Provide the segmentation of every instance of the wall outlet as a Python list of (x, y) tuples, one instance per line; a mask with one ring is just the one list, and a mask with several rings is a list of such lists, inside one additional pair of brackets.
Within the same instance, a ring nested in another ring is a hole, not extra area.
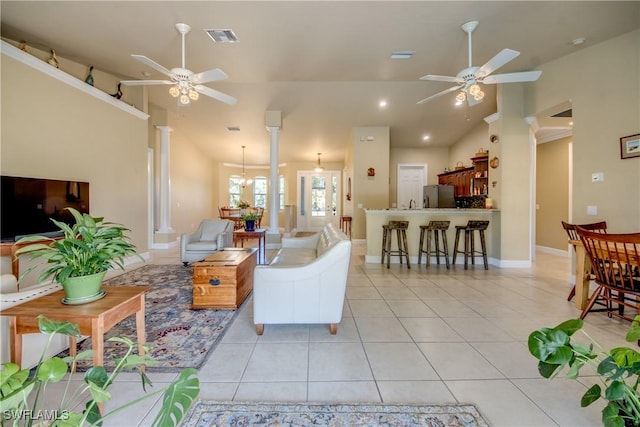
[(604, 180), (604, 173), (600, 172), (601, 173), (593, 173), (591, 178), (592, 182), (603, 182)]
[(587, 215), (592, 216), (596, 216), (597, 214), (597, 206), (591, 205), (589, 206), (587, 206)]

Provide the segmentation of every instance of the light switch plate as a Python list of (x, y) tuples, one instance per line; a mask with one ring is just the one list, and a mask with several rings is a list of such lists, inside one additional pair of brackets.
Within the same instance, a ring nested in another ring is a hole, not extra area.
[(597, 214), (597, 206), (589, 205), (591, 206), (587, 206), (587, 215), (594, 216), (598, 215)]
[(592, 182), (603, 182), (604, 180), (604, 173), (600, 172), (601, 173), (593, 173), (592, 176)]

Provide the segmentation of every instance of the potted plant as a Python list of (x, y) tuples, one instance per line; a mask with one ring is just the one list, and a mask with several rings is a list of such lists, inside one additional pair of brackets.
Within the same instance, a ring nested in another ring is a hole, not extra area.
[(250, 207), (250, 205), (247, 201), (241, 200), (240, 200), (237, 205), (239, 209), (246, 209)]
[(259, 215), (257, 213), (253, 212), (249, 212), (242, 215), (241, 216), (241, 217), (245, 224), (245, 231), (254, 231), (255, 229), (255, 224), (258, 219), (259, 219)]
[[(168, 386), (133, 400), (119, 407), (102, 414), (98, 405), (110, 401), (111, 395), (107, 389), (113, 383), (120, 372), (126, 369), (137, 369), (141, 377), (141, 385), (145, 392), (152, 383), (141, 367), (153, 365), (154, 361), (146, 355), (134, 354), (133, 349), (138, 345), (127, 338), (110, 338), (128, 348), (126, 354), (117, 361), (113, 372), (109, 374), (103, 366), (92, 367), (84, 375), (84, 382), (73, 391), (72, 376), (67, 374), (73, 371), (78, 360), (92, 357), (92, 350), (80, 353), (75, 358), (69, 357), (62, 358), (55, 356), (45, 360), (44, 356), (53, 336), (57, 333), (71, 336), (80, 337), (78, 326), (72, 323), (53, 321), (40, 314), (38, 318), (40, 331), (50, 335), (48, 342), (36, 367), (32, 370), (20, 370), (19, 366), (13, 363), (5, 363), (0, 366), (0, 410), (3, 417), (2, 425), (24, 426), (41, 425), (48, 425), (60, 427), (79, 427), (85, 425), (102, 425), (103, 420), (122, 410), (148, 398), (164, 393), (160, 410), (152, 425), (161, 427), (178, 425), (199, 393), (199, 382), (195, 368), (187, 368)], [(48, 383), (55, 383), (63, 380), (67, 382), (55, 408), (44, 408)], [(90, 400), (83, 406), (82, 404), (86, 397)]]
[[(16, 251), (16, 256), (28, 254), (32, 260), (41, 260), (46, 266), (39, 277), (39, 281), (52, 278), (64, 288), (66, 296), (64, 302), (74, 304), (94, 301), (105, 295), (99, 290), (106, 271), (116, 267), (124, 269), (124, 260), (127, 256), (136, 255), (142, 259), (125, 233), (130, 230), (118, 223), (105, 222), (103, 218), (92, 217), (88, 214), (83, 214), (72, 208), (66, 208), (74, 217), (76, 223), (71, 226), (61, 221), (51, 219), (63, 233), (62, 239), (39, 236), (27, 236), (17, 241), (18, 244), (32, 243)], [(35, 268), (38, 264), (27, 269), (20, 277), (20, 281)]]
[[(582, 329), (583, 323), (582, 319), (571, 319), (551, 328), (543, 328), (529, 334), (528, 343), (529, 351), (538, 361), (538, 371), (545, 378), (554, 378), (567, 366), (566, 378), (575, 379), (579, 377), (581, 368), (589, 365), (599, 377), (604, 387), (604, 392), (600, 384), (594, 384), (582, 397), (580, 406), (585, 407), (601, 398), (609, 402), (602, 411), (602, 423), (606, 427), (640, 426), (640, 398), (638, 391), (640, 368), (640, 352), (628, 347), (619, 347), (606, 351), (587, 335)], [(634, 320), (626, 336), (627, 342), (637, 342), (640, 338), (640, 314)], [(588, 344), (576, 341), (573, 335), (580, 330), (589, 341)]]

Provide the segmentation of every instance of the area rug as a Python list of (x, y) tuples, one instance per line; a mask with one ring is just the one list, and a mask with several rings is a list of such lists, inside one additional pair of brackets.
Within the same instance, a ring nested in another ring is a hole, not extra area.
[(475, 406), (470, 404), (451, 404), (439, 405), (417, 404), (342, 404), (314, 403), (248, 403), (197, 401), (186, 415), (182, 427), (229, 426), (330, 426), (334, 427), (369, 426), (387, 426), (474, 427), (488, 427), (488, 423), (484, 420)]
[[(206, 360), (209, 353), (216, 345), (235, 315), (236, 310), (219, 310), (215, 309), (191, 310), (192, 296), (192, 268), (181, 265), (155, 265), (149, 264), (105, 281), (105, 285), (148, 286), (152, 288), (146, 293), (145, 316), (146, 344), (151, 347), (150, 354), (156, 364), (147, 368), (151, 371), (160, 372), (178, 372), (187, 367), (199, 368)], [(106, 342), (109, 337), (127, 337), (137, 342), (135, 316), (130, 316), (105, 333), (104, 354), (104, 364), (108, 371), (114, 367), (114, 360), (124, 354), (125, 349), (121, 344)], [(78, 352), (92, 349), (90, 337), (79, 344)], [(78, 371), (84, 371), (91, 367), (91, 360), (78, 362)]]

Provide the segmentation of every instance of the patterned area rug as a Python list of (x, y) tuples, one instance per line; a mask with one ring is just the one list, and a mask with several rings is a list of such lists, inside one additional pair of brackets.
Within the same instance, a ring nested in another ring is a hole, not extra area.
[(334, 427), (369, 426), (419, 426), (442, 427), (488, 427), (488, 423), (484, 420), (475, 406), (469, 404), (453, 405), (367, 404), (332, 404), (310, 403), (291, 404), (277, 403), (229, 403), (206, 401), (197, 401), (186, 415), (182, 427), (229, 426), (330, 426)]
[[(192, 269), (181, 265), (153, 265), (149, 264), (106, 281), (105, 285), (148, 286), (153, 288), (146, 293), (145, 319), (146, 337), (147, 345), (151, 346), (151, 356), (158, 364), (149, 367), (149, 371), (162, 372), (178, 372), (187, 367), (199, 368), (206, 360), (208, 354), (214, 347), (235, 315), (236, 310), (191, 310), (192, 296)], [(116, 325), (105, 335), (105, 350), (104, 363), (107, 370), (114, 368), (114, 358), (123, 354), (125, 349), (118, 344), (106, 341), (110, 336), (127, 337), (136, 342), (135, 316), (131, 316)], [(79, 344), (78, 352), (91, 349), (91, 337)], [(86, 371), (91, 365), (91, 360), (78, 362), (78, 371)]]

